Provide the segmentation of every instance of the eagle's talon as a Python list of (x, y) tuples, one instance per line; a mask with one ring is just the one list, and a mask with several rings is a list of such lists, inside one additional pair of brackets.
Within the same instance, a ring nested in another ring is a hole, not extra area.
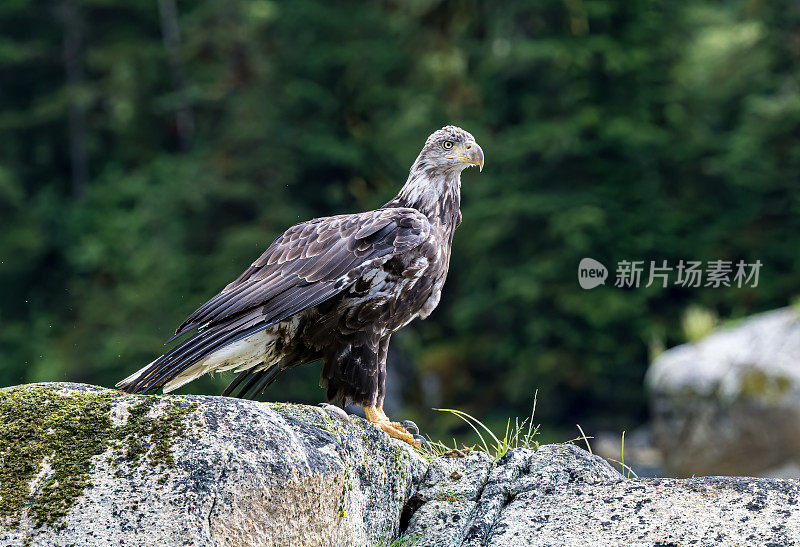
[(332, 405), (328, 403), (319, 403), (318, 407), (319, 406), (325, 410), (326, 412), (343, 420), (347, 423), (350, 423), (350, 419), (348, 415), (345, 410), (335, 405)]
[(413, 421), (409, 420), (404, 420), (398, 423), (410, 433), (413, 435), (419, 434), (419, 429), (417, 425)]
[(421, 446), (421, 447), (430, 452), (434, 452), (433, 451), (431, 444), (422, 436), (418, 434), (413, 434), (413, 438), (419, 442)]
[(419, 448), (421, 443), (416, 439), (396, 422), (391, 422), (387, 420), (386, 421), (374, 422), (377, 426), (391, 437), (401, 440), (411, 445), (416, 448)]
[(421, 444), (419, 440), (415, 439), (413, 435), (407, 431), (401, 423), (390, 421), (380, 406), (363, 406), (366, 419), (377, 426), (391, 437), (401, 440), (411, 445), (416, 448), (420, 448)]

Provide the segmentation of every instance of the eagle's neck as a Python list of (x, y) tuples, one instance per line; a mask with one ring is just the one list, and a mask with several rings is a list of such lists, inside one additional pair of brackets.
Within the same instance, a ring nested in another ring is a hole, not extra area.
[(460, 191), (461, 185), (460, 170), (439, 170), (427, 166), (424, 161), (417, 160), (412, 168), (407, 181), (395, 198), (385, 205), (389, 207), (410, 207), (418, 210), (426, 216), (432, 224), (439, 224), (454, 229), (460, 221)]

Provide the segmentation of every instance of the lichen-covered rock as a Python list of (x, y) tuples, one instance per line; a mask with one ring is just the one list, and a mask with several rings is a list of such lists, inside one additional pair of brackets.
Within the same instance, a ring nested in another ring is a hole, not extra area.
[(607, 482), (595, 484), (570, 483), (554, 488), (526, 490), (510, 498), (484, 539), (465, 543), (465, 545), (689, 545), (793, 545), (800, 541), (800, 513), (796, 505), (800, 495), (800, 485), (792, 481), (771, 481), (760, 479), (701, 478), (697, 479), (650, 479)]
[[(626, 479), (601, 459), (571, 445), (548, 445), (536, 450), (515, 449), (499, 460), (490, 472), (484, 485), (465, 489), (465, 497), (452, 500), (432, 499), (421, 504), (411, 518), (404, 535), (419, 546), (457, 545), (462, 547), (540, 545), (680, 545), (717, 543), (727, 545), (790, 545), (800, 542), (800, 484), (796, 481), (734, 478), (666, 479)], [(435, 483), (426, 482), (426, 490), (433, 491), (449, 488), (452, 480), (439, 472)], [(470, 462), (476, 469), (475, 476), (482, 476), (486, 461)]]
[(693, 543), (756, 544), (800, 544), (800, 485), (797, 481), (731, 478), (691, 479), (625, 479), (604, 460), (572, 445), (545, 445), (536, 450), (514, 449), (496, 462), (482, 452), (429, 460), (360, 419), (352, 416), (349, 423), (316, 407), (198, 396), (137, 396), (79, 384), (33, 384), (0, 390), (0, 545), (250, 546), (277, 545), (388, 546), (402, 534), (405, 543), (421, 546), (482, 546)]
[(415, 547), (422, 547), (430, 545), (459, 545), (466, 535), (478, 499), (485, 486), (493, 466), (492, 459), (485, 453), (472, 451), (465, 458), (451, 457), (439, 457), (432, 462), (419, 488), (409, 503), (414, 511), (408, 526), (410, 537), (416, 540)]
[[(509, 500), (526, 491), (542, 488), (552, 488), (575, 481), (591, 484), (602, 481), (612, 481), (623, 479), (605, 460), (589, 454), (573, 445), (546, 445), (537, 450), (519, 449), (510, 451), (494, 465), (484, 454), (471, 453), (468, 458), (443, 460), (437, 459), (426, 477), (422, 494), (428, 494), (428, 500), (414, 514), (405, 535), (416, 541), (415, 546), (460, 545), (521, 545), (525, 543), (496, 543), (493, 537), (497, 524), (503, 522)], [(469, 466), (473, 470), (459, 480), (468, 480), (461, 488), (446, 471)], [(455, 492), (452, 497), (436, 495), (440, 492)]]
[(785, 308), (753, 316), (735, 327), (721, 330), (693, 344), (685, 344), (666, 351), (653, 362), (646, 376), (652, 406), (654, 439), (662, 453), (666, 471), (675, 476), (707, 475), (771, 475), (776, 468), (796, 469), (800, 461), (800, 357), (800, 315), (795, 309)]
[(7, 545), (368, 545), (391, 540), (399, 534), (400, 514), (413, 486), (424, 474), (427, 463), (408, 446), (390, 439), (375, 427), (354, 416), (349, 424), (319, 408), (202, 396), (137, 396), (79, 384), (33, 384), (0, 390), (0, 544)]

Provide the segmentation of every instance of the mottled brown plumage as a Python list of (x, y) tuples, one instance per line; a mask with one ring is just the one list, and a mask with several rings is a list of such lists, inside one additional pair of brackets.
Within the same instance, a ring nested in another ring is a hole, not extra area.
[(460, 171), (472, 165), (483, 166), (483, 154), (471, 134), (450, 125), (431, 135), (412, 167), (407, 182), (393, 200), (375, 211), (315, 219), (289, 228), (246, 271), (187, 318), (172, 339), (197, 331), (167, 352), (117, 385), (123, 390), (138, 393), (161, 387), (168, 392), (209, 371), (235, 369), (240, 373), (224, 393), (245, 396), (259, 394), (283, 370), (322, 359), (321, 385), (326, 386), (328, 399), (356, 403), (381, 410), (385, 392), (386, 358), (390, 335), (417, 317), (426, 318), (438, 303), (447, 273), (454, 231), (460, 223)]

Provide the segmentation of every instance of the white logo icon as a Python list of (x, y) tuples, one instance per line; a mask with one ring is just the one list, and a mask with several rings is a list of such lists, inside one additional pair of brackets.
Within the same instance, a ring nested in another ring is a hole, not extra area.
[(581, 260), (578, 267), (578, 282), (582, 289), (592, 289), (604, 283), (608, 275), (608, 270), (603, 264), (596, 260), (587, 257)]

